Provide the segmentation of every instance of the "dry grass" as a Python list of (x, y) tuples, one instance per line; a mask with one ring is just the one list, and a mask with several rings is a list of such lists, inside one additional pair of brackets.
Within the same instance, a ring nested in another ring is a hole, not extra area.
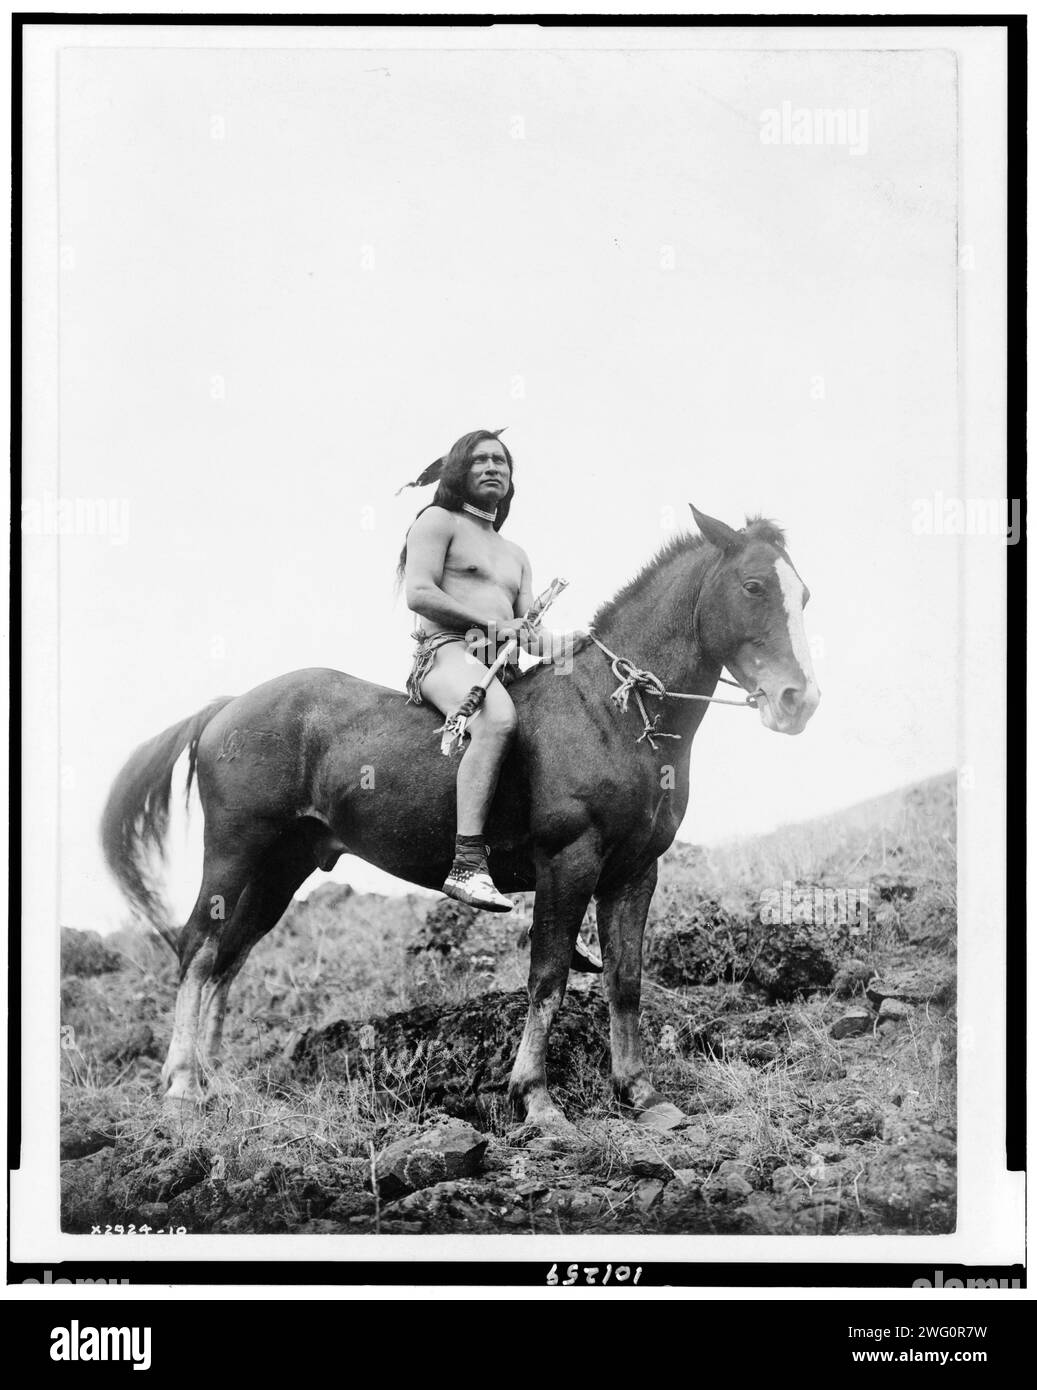
[[(361, 1193), (377, 1153), (430, 1118), (427, 1055), (361, 1062), (354, 1075), (295, 1077), (282, 1056), (297, 1032), (343, 1019), (361, 1021), (421, 1005), (444, 1009), (523, 985), (529, 958), (511, 931), (448, 956), (420, 949), (426, 901), (360, 897), (330, 885), (304, 905), (295, 904), (283, 924), (256, 949), (236, 988), (228, 1017), (227, 1058), (201, 1126), (175, 1134), (156, 1102), (158, 1073), (169, 1035), (175, 984), (169, 950), (124, 932), (106, 943), (129, 957), (122, 971), (64, 980), (64, 1020), (75, 1029), (74, 1043), (63, 1052), (63, 1119), (66, 1135), (94, 1127), (119, 1135), (118, 1154), (155, 1154), (168, 1163), (170, 1144), (198, 1154), (212, 1183), (235, 1193), (248, 1229), (294, 1229), (326, 1211), (328, 1189)], [(656, 1086), (693, 1118), (690, 1131), (657, 1136), (620, 1114), (607, 1079), (590, 1054), (575, 1056), (560, 1102), (584, 1129), (585, 1149), (551, 1176), (579, 1191), (610, 1183), (600, 1217), (582, 1216), (580, 1230), (633, 1220), (644, 1229), (741, 1229), (723, 1204), (680, 1205), (675, 1174), (695, 1171), (707, 1195), (726, 1180), (725, 1162), (742, 1165), (755, 1194), (738, 1219), (753, 1207), (759, 1230), (846, 1230), (851, 1219), (877, 1230), (897, 1217), (861, 1184), (868, 1163), (888, 1153), (890, 1133), (954, 1132), (955, 1023), (947, 1008), (919, 1007), (894, 1031), (836, 1043), (828, 1030), (846, 1004), (824, 992), (773, 1009), (773, 1057), (753, 1058), (734, 1045), (703, 1052), (694, 1044), (708, 1018), (761, 1009), (739, 984), (671, 990), (648, 982), (644, 992), (642, 1030)], [(953, 783), (937, 780), (842, 815), (696, 855), (692, 874), (680, 845), (665, 867), (662, 906), (674, 893), (710, 895), (741, 912), (760, 887), (788, 879), (826, 883), (895, 882), (910, 888), (914, 896), (894, 901), (871, 948), (881, 971), (917, 964), (924, 954), (907, 939), (921, 921), (941, 922), (943, 936), (925, 948), (945, 971), (953, 964), (955, 881)], [(486, 1099), (478, 1123), (491, 1138), (497, 1184), (536, 1166), (516, 1138), (515, 1119), (502, 1094)], [(639, 1215), (632, 1170), (654, 1157), (667, 1181), (667, 1202)], [(770, 1178), (783, 1168), (793, 1170), (793, 1198), (778, 1210)], [(360, 1215), (334, 1219), (382, 1223), (388, 1214), (357, 1199)], [(916, 1201), (904, 1219), (925, 1228)], [(817, 1192), (840, 1194), (817, 1207)]]

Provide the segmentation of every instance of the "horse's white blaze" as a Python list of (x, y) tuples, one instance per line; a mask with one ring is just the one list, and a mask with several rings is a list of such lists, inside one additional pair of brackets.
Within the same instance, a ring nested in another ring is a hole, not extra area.
[(779, 558), (775, 563), (775, 569), (778, 579), (785, 609), (789, 642), (795, 658), (801, 669), (808, 688), (816, 685), (809, 645), (807, 640), (803, 618), (803, 603), (804, 585), (788, 562)]

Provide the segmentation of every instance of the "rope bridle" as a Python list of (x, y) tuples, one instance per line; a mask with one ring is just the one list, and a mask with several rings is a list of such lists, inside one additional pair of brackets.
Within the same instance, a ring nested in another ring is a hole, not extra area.
[[(760, 691), (747, 695), (744, 701), (691, 693), (669, 691), (655, 674), (635, 666), (633, 662), (612, 652), (592, 631), (588, 630), (590, 638), (610, 660), (613, 672), (620, 683), (609, 699), (624, 713), (632, 693), (643, 722), (643, 730), (636, 742), (647, 741), (653, 749), (658, 749), (656, 738), (681, 739), (681, 735), (660, 731), (656, 728), (661, 712), (650, 720), (644, 704), (643, 694), (660, 698), (695, 700), (753, 709), (758, 707), (757, 696)], [(721, 682), (741, 688), (739, 682), (720, 676)]]

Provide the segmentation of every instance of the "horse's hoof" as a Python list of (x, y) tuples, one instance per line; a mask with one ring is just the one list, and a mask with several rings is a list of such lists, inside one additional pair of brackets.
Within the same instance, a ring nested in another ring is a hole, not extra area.
[(579, 1131), (556, 1106), (546, 1106), (529, 1113), (520, 1131), (528, 1136), (530, 1141), (527, 1146), (555, 1152), (571, 1151), (584, 1147), (585, 1141)]
[(674, 1129), (687, 1122), (688, 1118), (678, 1107), (667, 1101), (661, 1101), (640, 1112), (637, 1116), (635, 1123), (642, 1127), (649, 1128), (661, 1132), (666, 1132)]

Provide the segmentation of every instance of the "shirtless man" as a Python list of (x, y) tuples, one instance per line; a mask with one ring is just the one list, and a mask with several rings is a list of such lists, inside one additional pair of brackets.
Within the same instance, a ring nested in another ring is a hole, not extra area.
[[(498, 534), (514, 495), (512, 457), (493, 431), (476, 431), (464, 437), (416, 483), (439, 482), (433, 502), (419, 513), (408, 533), (400, 563), (408, 606), (421, 621), (419, 647), (407, 689), (415, 703), (430, 702), (446, 716), (455, 710), (488, 665), (473, 654), (472, 628), (487, 636), (488, 661), (493, 660), (495, 646), (514, 636), (528, 641), (530, 626), (522, 617), (533, 602), (531, 567), (524, 549)], [(483, 706), (467, 727), (470, 738), (457, 772), (457, 819), (454, 863), (442, 891), (475, 907), (510, 912), (513, 903), (497, 891), (489, 874), (484, 829), (502, 763), (514, 736), (517, 721), (514, 707), (505, 687), (515, 670), (506, 668), (490, 683)]]

